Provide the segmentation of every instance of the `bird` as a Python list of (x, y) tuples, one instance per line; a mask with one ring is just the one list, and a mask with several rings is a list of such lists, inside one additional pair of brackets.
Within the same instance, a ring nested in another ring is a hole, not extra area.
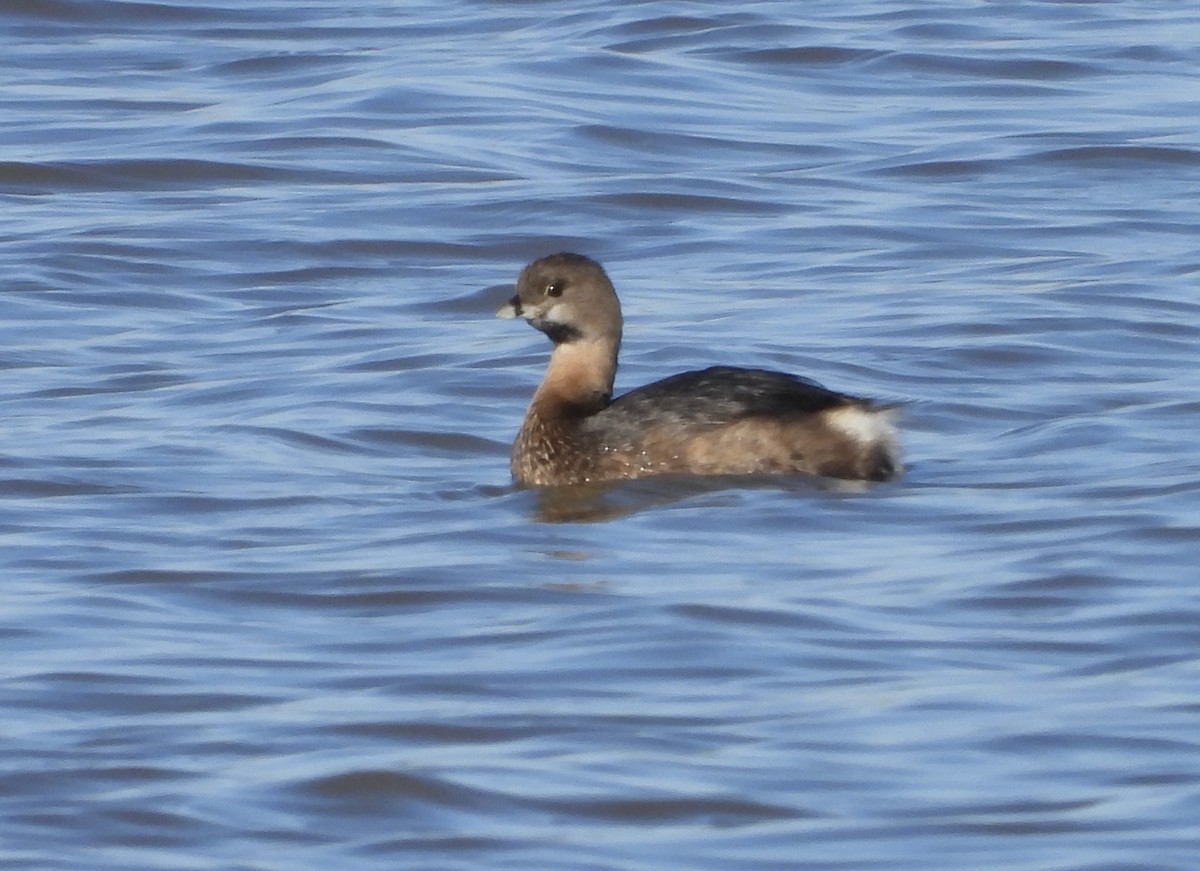
[(522, 318), (549, 338), (553, 346), (545, 376), (535, 392), (511, 450), (511, 473), (518, 486), (556, 487), (671, 474), (712, 475), (797, 474), (876, 482), (895, 479), (902, 472), (894, 419), (897, 407), (827, 389), (814, 381), (791, 374), (763, 369), (717, 366), (673, 375), (613, 398), (612, 394), (623, 330), (620, 302), (610, 278), (598, 262), (581, 254), (562, 252), (537, 259), (520, 271), (514, 296), (495, 313), (502, 318)]

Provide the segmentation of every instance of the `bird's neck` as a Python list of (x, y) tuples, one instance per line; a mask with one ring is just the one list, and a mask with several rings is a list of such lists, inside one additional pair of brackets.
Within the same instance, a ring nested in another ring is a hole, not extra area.
[(617, 364), (620, 339), (619, 336), (565, 342), (555, 345), (542, 383), (535, 394), (532, 407), (552, 416), (593, 413), (607, 405), (611, 397)]

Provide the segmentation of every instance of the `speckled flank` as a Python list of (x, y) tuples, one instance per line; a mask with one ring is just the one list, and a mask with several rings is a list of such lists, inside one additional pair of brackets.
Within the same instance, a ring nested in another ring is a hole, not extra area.
[(588, 438), (578, 425), (578, 421), (562, 413), (545, 414), (546, 408), (535, 403), (527, 415), (514, 443), (511, 459), (511, 468), (514, 479), (522, 484), (538, 486), (585, 483), (611, 476), (601, 475), (597, 461), (603, 449), (594, 439)]

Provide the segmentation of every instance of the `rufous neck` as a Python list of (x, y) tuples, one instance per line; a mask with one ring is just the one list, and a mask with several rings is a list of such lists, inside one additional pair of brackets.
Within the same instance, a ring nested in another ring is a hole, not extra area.
[(620, 337), (570, 341), (555, 345), (544, 379), (535, 396), (535, 402), (587, 407), (603, 407), (611, 397), (617, 364)]

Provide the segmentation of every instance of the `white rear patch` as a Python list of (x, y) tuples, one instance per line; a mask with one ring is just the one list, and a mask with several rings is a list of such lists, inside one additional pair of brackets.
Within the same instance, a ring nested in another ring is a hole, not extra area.
[(895, 409), (866, 409), (856, 406), (844, 406), (827, 412), (825, 418), (830, 425), (865, 446), (883, 445), (891, 448), (896, 444), (897, 435), (893, 420), (895, 413)]

